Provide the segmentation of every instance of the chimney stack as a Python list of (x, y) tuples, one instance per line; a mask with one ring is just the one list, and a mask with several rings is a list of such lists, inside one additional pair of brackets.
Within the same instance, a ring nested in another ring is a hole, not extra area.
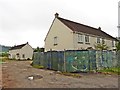
[(97, 28), (100, 30), (101, 30), (101, 27)]
[(59, 16), (59, 14), (57, 12), (55, 15), (55, 18), (58, 18)]

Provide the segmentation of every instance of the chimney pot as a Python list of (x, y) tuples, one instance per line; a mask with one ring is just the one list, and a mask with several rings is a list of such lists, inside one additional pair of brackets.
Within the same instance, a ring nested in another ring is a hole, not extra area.
[(101, 27), (97, 28), (100, 30), (101, 30)]
[(55, 15), (55, 18), (58, 18), (59, 16), (59, 14), (57, 12)]

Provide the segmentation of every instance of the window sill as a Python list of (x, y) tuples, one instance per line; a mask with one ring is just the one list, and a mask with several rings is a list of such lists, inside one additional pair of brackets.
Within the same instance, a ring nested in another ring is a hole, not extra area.
[(59, 44), (54, 44), (54, 46), (55, 46)]
[(96, 43), (99, 44), (101, 43)]
[(78, 42), (78, 44), (83, 44), (83, 42)]
[(84, 43), (90, 45), (90, 43), (88, 42)]

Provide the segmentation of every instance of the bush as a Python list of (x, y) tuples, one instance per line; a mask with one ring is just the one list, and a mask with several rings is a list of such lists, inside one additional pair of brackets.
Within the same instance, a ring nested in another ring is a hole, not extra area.
[(115, 67), (113, 68), (108, 68), (100, 70), (96, 71), (98, 72), (109, 73), (114, 73), (120, 75), (120, 67)]
[(5, 52), (6, 53), (1, 52), (3, 53), (0, 53), (0, 57), (8, 57), (9, 54)]

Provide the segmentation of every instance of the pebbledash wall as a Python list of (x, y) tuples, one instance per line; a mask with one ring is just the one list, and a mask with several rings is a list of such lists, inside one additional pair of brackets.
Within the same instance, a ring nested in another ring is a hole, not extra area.
[(33, 65), (41, 65), (45, 67), (43, 68), (51, 69), (64, 72), (69, 72), (84, 71), (99, 70), (105, 68), (115, 67), (119, 66), (116, 64), (118, 64), (117, 53), (113, 51), (104, 51), (88, 50), (68, 50), (66, 51), (56, 51), (40, 52), (34, 53), (33, 61)]

